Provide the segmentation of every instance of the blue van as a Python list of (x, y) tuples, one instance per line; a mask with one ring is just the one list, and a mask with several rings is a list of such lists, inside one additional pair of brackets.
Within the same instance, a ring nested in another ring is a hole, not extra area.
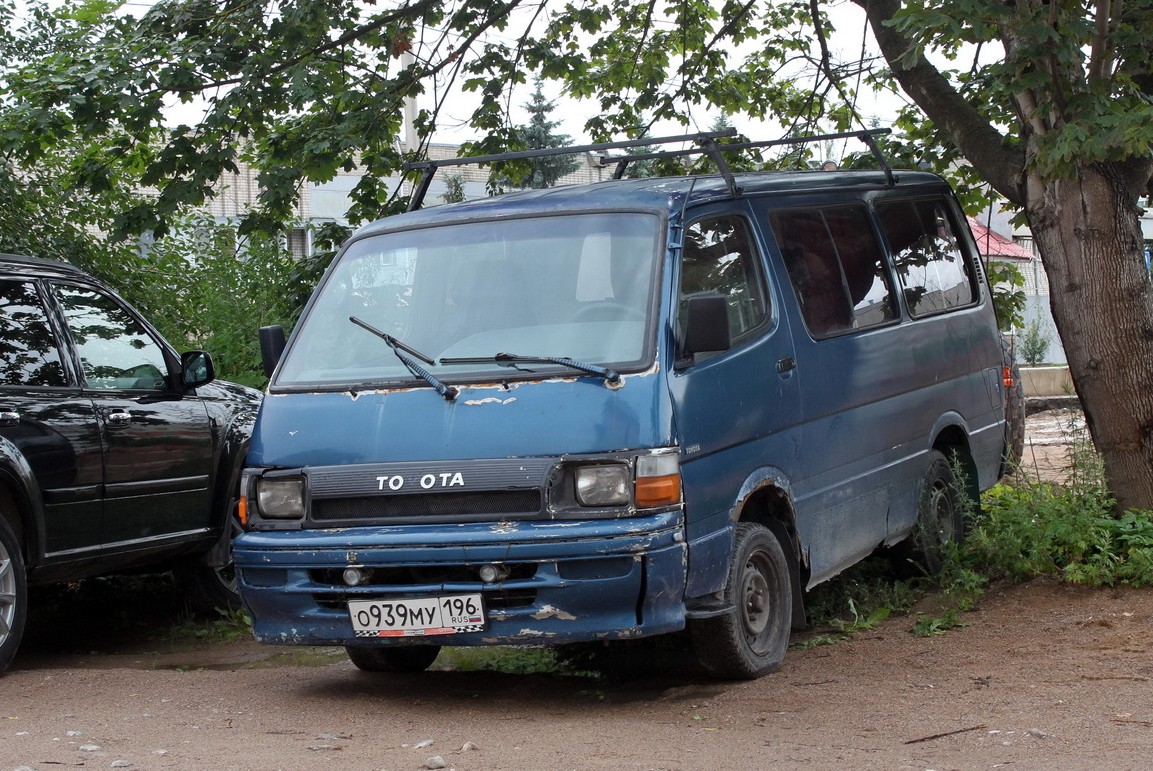
[(940, 565), (942, 546), (964, 535), (963, 502), (1000, 478), (1005, 438), (1002, 354), (990, 294), (967, 223), (946, 182), (931, 173), (893, 170), (731, 173), (721, 159), (719, 175), (625, 180), (525, 192), (407, 212), (363, 227), (342, 247), (287, 341), (267, 346), (274, 371), (253, 434), (243, 483), (245, 532), (233, 544), (239, 584), (259, 641), (278, 644), (343, 645), (358, 668), (374, 671), (418, 671), (430, 666), (443, 645), (544, 644), (620, 640), (689, 630), (697, 657), (719, 677), (755, 678), (779, 666), (792, 629), (804, 623), (803, 593), (880, 548), (895, 545), (928, 570)]

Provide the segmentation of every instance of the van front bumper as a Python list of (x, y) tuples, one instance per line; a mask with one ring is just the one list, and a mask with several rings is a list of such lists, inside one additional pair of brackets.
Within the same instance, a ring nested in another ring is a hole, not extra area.
[[(252, 615), (255, 638), (265, 643), (313, 645), (437, 644), (441, 645), (546, 644), (642, 637), (681, 630), (685, 622), (684, 594), (687, 556), (680, 510), (641, 517), (608, 520), (416, 525), (244, 533), (233, 543), (241, 597)], [(409, 599), (481, 593), (487, 618), (482, 632), (365, 639), (354, 632), (348, 609), (349, 600)], [(341, 576), (348, 567), (358, 568), (372, 579), (356, 587), (346, 585)], [(494, 583), (482, 583), (477, 572), (484, 564), (497, 566), (504, 578)]]

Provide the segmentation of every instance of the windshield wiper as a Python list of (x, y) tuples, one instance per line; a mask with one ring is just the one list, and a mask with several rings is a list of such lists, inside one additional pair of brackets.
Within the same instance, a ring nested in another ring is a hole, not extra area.
[(518, 364), (525, 363), (550, 363), (555, 364), (602, 377), (610, 384), (620, 383), (621, 375), (613, 369), (593, 364), (578, 361), (564, 357), (526, 356), (501, 352), (494, 356), (476, 357), (450, 357), (438, 359), (440, 364), (448, 364), (496, 363), (501, 366), (514, 367)]
[(393, 336), (374, 327), (356, 316), (350, 316), (349, 320), (353, 323), (380, 337), (393, 351), (396, 356), (412, 374), (422, 379), (434, 388), (436, 392), (450, 402), (459, 395), (459, 389), (451, 386), (447, 386), (432, 374), (404, 354), (409, 354), (430, 365), (436, 364), (435, 360), (402, 342)]

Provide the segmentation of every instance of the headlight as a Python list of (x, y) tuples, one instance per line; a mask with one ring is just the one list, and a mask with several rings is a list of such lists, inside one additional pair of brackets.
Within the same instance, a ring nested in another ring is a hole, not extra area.
[(260, 477), (256, 483), (256, 494), (258, 511), (262, 517), (273, 519), (301, 519), (304, 515), (303, 480), (297, 476), (280, 478), (272, 477)]
[(576, 469), (575, 480), (577, 501), (583, 506), (598, 507), (627, 505), (630, 501), (630, 477), (629, 468), (621, 463), (611, 465), (601, 465), (583, 466)]

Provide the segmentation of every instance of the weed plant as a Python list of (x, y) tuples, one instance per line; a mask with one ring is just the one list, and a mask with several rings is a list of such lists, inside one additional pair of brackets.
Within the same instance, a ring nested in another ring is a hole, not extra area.
[(1118, 511), (1116, 501), (1109, 490), (1102, 463), (1082, 426), (1072, 422), (1065, 428), (1070, 440), (1070, 470), (1064, 483), (1045, 482), (1021, 473), (1013, 485), (999, 484), (987, 491), (982, 500), (982, 509), (957, 557), (961, 565), (993, 579), (1024, 580), (1039, 576), (1052, 576), (1072, 583), (1095, 586), (1153, 586), (1153, 513), (1146, 511)]

